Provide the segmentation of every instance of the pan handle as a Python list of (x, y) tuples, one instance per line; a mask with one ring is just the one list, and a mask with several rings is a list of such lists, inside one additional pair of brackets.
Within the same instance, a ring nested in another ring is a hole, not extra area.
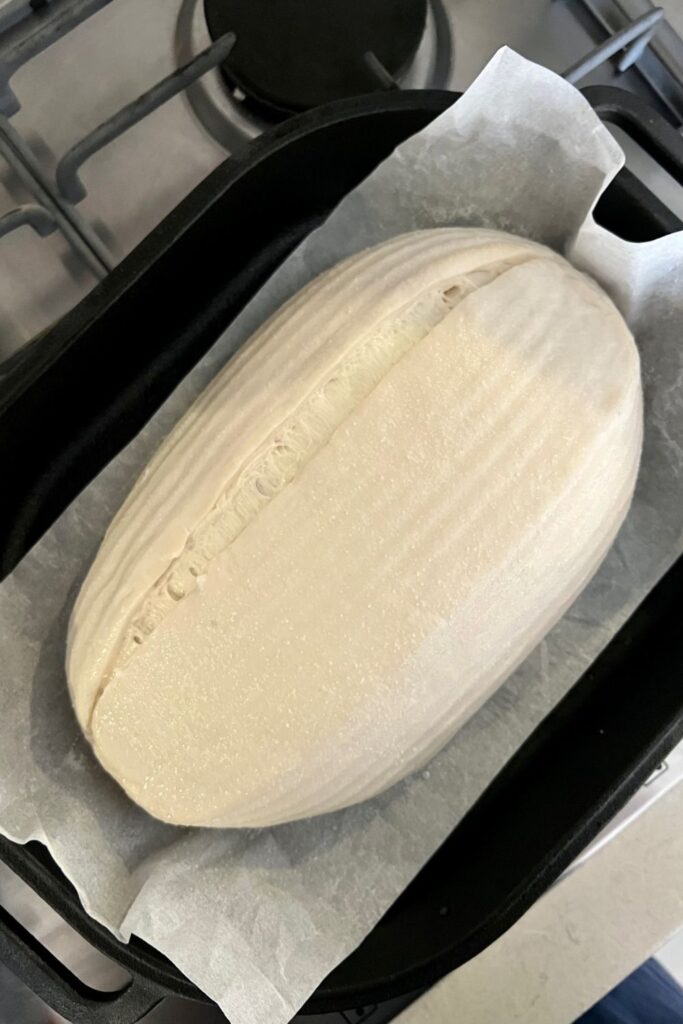
[(46, 1004), (74, 1024), (136, 1024), (168, 994), (153, 982), (134, 976), (123, 989), (112, 992), (100, 992), (91, 988), (76, 977), (19, 922), (0, 905), (0, 960)]
[(683, 138), (667, 120), (647, 102), (637, 95), (620, 88), (597, 85), (584, 88), (582, 93), (602, 120), (609, 122), (621, 128), (668, 172), (679, 184), (683, 185)]

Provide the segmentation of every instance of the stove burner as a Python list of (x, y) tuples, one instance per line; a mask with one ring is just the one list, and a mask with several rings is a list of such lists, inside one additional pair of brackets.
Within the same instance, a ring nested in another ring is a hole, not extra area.
[(236, 34), (236, 42), (229, 56), (221, 66), (221, 72), (230, 90), (248, 107), (277, 120), (333, 100), (390, 87), (413, 60), (423, 33), (427, 10), (427, 0), (247, 0), (204, 0), (207, 24), (213, 40), (231, 30)]

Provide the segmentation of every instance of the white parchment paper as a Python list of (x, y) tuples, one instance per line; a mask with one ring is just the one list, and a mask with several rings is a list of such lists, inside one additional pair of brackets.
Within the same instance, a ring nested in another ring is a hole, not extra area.
[[(287, 261), (137, 438), (97, 477), (0, 588), (0, 830), (15, 841), (42, 840), (76, 887), (88, 911), (126, 940), (132, 932), (159, 948), (220, 1005), (234, 1024), (281, 1024), (289, 1019), (322, 979), (362, 939), (534, 727), (571, 686), (683, 548), (683, 234), (639, 245), (622, 242), (594, 225), (589, 212), (624, 160), (620, 150), (579, 93), (552, 73), (502, 49), (458, 103), (397, 150)], [(637, 335), (643, 361), (646, 407), (645, 454), (632, 510), (609, 557), (586, 591), (542, 644), (425, 771), (363, 805), (325, 817), (268, 830), (183, 830), (155, 822), (134, 806), (98, 766), (78, 730), (70, 708), (64, 674), (65, 629), (74, 596), (109, 521), (150, 454), (214, 373), (267, 315), (317, 273), (348, 254), (408, 229), (461, 224), (503, 228), (552, 245), (595, 275), (618, 302)]]

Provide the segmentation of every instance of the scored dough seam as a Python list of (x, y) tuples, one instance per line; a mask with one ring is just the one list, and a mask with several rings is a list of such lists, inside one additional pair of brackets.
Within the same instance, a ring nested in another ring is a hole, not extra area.
[(497, 261), (458, 276), (450, 286), (436, 284), (361, 338), (349, 353), (345, 354), (322, 384), (318, 384), (231, 479), (215, 503), (193, 529), (183, 548), (137, 605), (114, 650), (93, 701), (88, 722), (89, 730), (99, 700), (116, 670), (123, 669), (138, 648), (182, 599), (194, 591), (214, 558), (227, 548), (258, 514), (328, 442), (341, 424), (371, 393), (401, 357), (426, 338), (465, 297), (484, 288), (510, 270), (539, 257), (534, 253)]

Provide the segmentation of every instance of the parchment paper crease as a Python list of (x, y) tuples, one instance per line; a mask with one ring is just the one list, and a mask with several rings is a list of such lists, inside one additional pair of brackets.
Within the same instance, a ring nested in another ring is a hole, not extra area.
[[(550, 72), (502, 49), (458, 103), (397, 150), (288, 260), (132, 444), (85, 490), (0, 589), (0, 830), (14, 840), (41, 839), (77, 888), (88, 911), (124, 939), (135, 933), (160, 949), (219, 1004), (234, 1024), (283, 1024), (331, 969), (357, 945), (533, 728), (560, 699), (683, 548), (683, 235), (635, 245), (620, 241), (594, 225), (589, 212), (623, 161), (621, 151), (578, 92)], [(194, 397), (260, 321), (315, 274), (350, 253), (412, 228), (459, 224), (493, 226), (526, 235), (560, 249), (599, 279), (620, 305), (636, 332), (643, 360), (646, 402), (645, 455), (633, 508), (608, 559), (586, 591), (550, 635), (426, 770), (371, 802), (334, 815), (264, 831), (181, 830), (157, 823), (138, 810), (94, 762), (71, 714), (64, 676), (65, 627), (74, 595), (110, 519), (147, 458)]]

